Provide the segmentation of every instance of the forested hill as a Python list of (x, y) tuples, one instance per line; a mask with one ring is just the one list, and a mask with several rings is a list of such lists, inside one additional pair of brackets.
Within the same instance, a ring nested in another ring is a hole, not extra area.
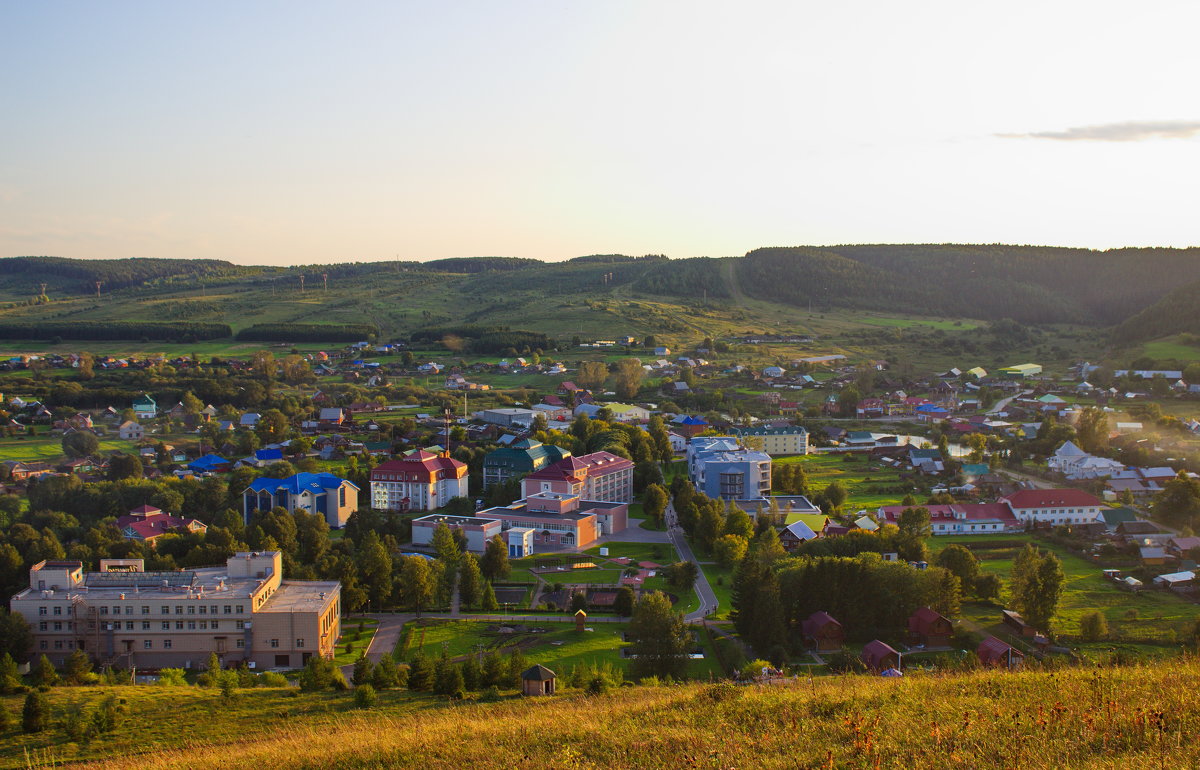
[[(675, 303), (701, 297), (740, 303), (752, 298), (812, 310), (843, 308), (988, 320), (1010, 318), (1025, 323), (1079, 323), (1102, 327), (1120, 325), (1123, 340), (1184, 330), (1200, 289), (1190, 285), (1200, 280), (1200, 249), (1119, 249), (1104, 251), (1046, 247), (944, 244), (940, 245), (850, 245), (827, 247), (775, 247), (755, 249), (742, 257), (671, 259), (661, 256), (590, 255), (556, 263), (509, 257), (450, 258), (424, 262), (366, 262), (284, 267), (242, 266), (219, 260), (140, 259), (92, 260), (38, 257), (0, 258), (0, 299), (23, 302), (38, 294), (43, 281), (53, 300), (90, 295), (101, 280), (105, 294), (128, 289), (146, 297), (162, 286), (229, 286), (238, 291), (274, 293), (279, 286), (299, 286), (306, 275), (311, 287), (326, 281), (353, 297), (357, 285), (373, 290), (398, 279), (429, 292), (436, 287), (468, 299), (483, 312), (503, 296), (509, 304), (561, 296), (568, 304), (614, 292), (656, 296)], [(378, 321), (351, 317), (348, 305), (339, 322)]]
[(1138, 342), (1182, 332), (1200, 334), (1200, 280), (1179, 287), (1154, 304), (1128, 318), (1114, 330), (1113, 339), (1118, 342)]

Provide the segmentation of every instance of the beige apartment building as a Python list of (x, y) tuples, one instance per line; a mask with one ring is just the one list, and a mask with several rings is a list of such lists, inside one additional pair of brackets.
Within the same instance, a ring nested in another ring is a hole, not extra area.
[(246, 661), (254, 669), (299, 668), (313, 655), (332, 657), (340, 629), (340, 584), (335, 581), (283, 581), (280, 552), (239, 552), (227, 560), (226, 566), (167, 572), (145, 572), (142, 559), (102, 559), (100, 571), (84, 573), (79, 561), (43, 561), (30, 568), (30, 586), (13, 597), (10, 609), (24, 616), (33, 630), (33, 655), (45, 654), (59, 665), (77, 648), (86, 651), (97, 663), (125, 668), (201, 667), (215, 651), (226, 667)]

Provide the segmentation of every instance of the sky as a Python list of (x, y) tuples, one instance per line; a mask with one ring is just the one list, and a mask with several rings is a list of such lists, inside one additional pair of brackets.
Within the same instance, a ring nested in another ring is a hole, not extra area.
[(4, 1), (0, 12), (0, 256), (212, 258), (248, 264), (297, 264), (496, 255), (556, 260), (597, 253), (732, 256), (758, 247), (852, 243), (1017, 243), (1098, 248), (1200, 245), (1193, 190), (1200, 163), (1200, 48), (1194, 41), (1200, 10), (1195, 2), (807, 2), (630, 1), (278, 2)]

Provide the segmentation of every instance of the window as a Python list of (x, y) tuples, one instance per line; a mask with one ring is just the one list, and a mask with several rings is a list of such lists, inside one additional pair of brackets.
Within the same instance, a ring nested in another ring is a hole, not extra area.
[[(243, 649), (245, 645), (244, 639), (236, 639), (236, 648)], [(42, 642), (43, 646), (45, 645), (45, 642)]]
[(245, 629), (244, 628), (244, 621), (240, 620), (238, 620), (235, 624), (236, 629), (241, 630)]
[(151, 626), (150, 622), (148, 621), (142, 621), (142, 630), (150, 630)]
[(302, 638), (297, 638), (295, 641), (295, 646), (298, 648), (303, 648), (304, 646), (304, 639)]
[(278, 648), (279, 646), (279, 640), (277, 639), (271, 639), (270, 642), (270, 647), (274, 648)]
[(48, 614), (48, 608), (45, 606), (39, 606), (38, 610), (38, 614), (43, 616)]
[(207, 621), (199, 621), (199, 626), (200, 630), (207, 630)]
[(204, 605), (200, 605), (199, 608), (199, 614), (204, 615), (207, 611), (207, 607)]
[(121, 613), (121, 607), (119, 606), (113, 606), (112, 609), (112, 614), (115, 615), (120, 615)]
[(191, 615), (196, 614), (196, 606), (194, 605), (189, 605), (187, 608), (187, 614)]
[(244, 605), (236, 605), (236, 613), (239, 614), (243, 614), (244, 612)]
[(231, 614), (231, 606), (229, 605), (224, 605), (224, 609), (223, 607), (224, 614)]
[(45, 640), (41, 640), (39, 644), (39, 649), (45, 650), (48, 649), (48, 642)]
[(218, 614), (218, 606), (216, 605), (212, 605), (209, 609), (210, 614), (214, 615)]
[(53, 609), (53, 614), (59, 616), (63, 615), (62, 614), (62, 607), (60, 606), (55, 606)]
[(161, 624), (162, 630), (170, 630), (171, 626), (170, 621), (163, 621)]
[(132, 621), (126, 621), (126, 622), (125, 626), (126, 630), (134, 630), (134, 622)]
[(39, 624), (39, 630), (42, 631), (47, 631), (48, 629), (48, 622), (42, 620)]
[(54, 624), (54, 630), (57, 631), (61, 631), (63, 628), (62, 622), (57, 620)]
[(161, 606), (161, 614), (165, 615), (170, 614), (170, 607), (166, 605), (162, 605), (164, 606)]
[(152, 640), (146, 639), (148, 640), (144, 640), (143, 645), (144, 649), (152, 649)]
[(176, 621), (176, 622), (175, 626), (176, 630), (183, 630), (184, 626), (184, 625), (183, 621)]
[(196, 630), (196, 621), (188, 621), (188, 630)]
[(168, 639), (167, 639), (163, 641), (163, 648), (166, 649), (171, 649), (173, 644), (172, 640)]
[(213, 630), (217, 630), (218, 628), (218, 621), (213, 620), (215, 621), (211, 621), (211, 629)]
[(183, 614), (184, 610), (182, 605), (176, 605), (175, 608), (175, 613), (176, 615)]
[(63, 642), (60, 640), (56, 640), (54, 643), (54, 649), (59, 650), (63, 649)]
[(143, 605), (145, 606), (141, 606), (141, 614), (146, 615), (150, 614), (150, 608), (151, 607)]

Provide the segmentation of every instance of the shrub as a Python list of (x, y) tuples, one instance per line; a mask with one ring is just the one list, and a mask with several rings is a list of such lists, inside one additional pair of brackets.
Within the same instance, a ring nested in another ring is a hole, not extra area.
[(48, 710), (45, 695), (37, 691), (29, 693), (26, 697), (22, 712), (22, 730), (26, 733), (34, 733), (43, 731), (46, 727)]
[(500, 700), (501, 696), (499, 690), (494, 686), (490, 686), (480, 695), (479, 700), (482, 702), (495, 702)]
[(1080, 635), (1083, 640), (1090, 642), (1094, 642), (1102, 639), (1108, 636), (1109, 630), (1105, 616), (1100, 611), (1094, 611), (1086, 614), (1080, 619)]
[(372, 685), (366, 683), (355, 686), (354, 693), (354, 700), (357, 707), (365, 709), (373, 707), (376, 703), (378, 697), (375, 689)]
[(258, 676), (257, 686), (266, 687), (286, 687), (288, 682), (286, 677), (282, 674), (277, 672), (264, 672)]
[(162, 686), (181, 686), (186, 684), (185, 673), (182, 669), (176, 668), (162, 668), (159, 673), (158, 684)]
[(609, 685), (607, 681), (604, 677), (597, 675), (592, 678), (588, 683), (586, 689), (587, 694), (592, 695), (601, 695), (607, 693), (609, 689)]

